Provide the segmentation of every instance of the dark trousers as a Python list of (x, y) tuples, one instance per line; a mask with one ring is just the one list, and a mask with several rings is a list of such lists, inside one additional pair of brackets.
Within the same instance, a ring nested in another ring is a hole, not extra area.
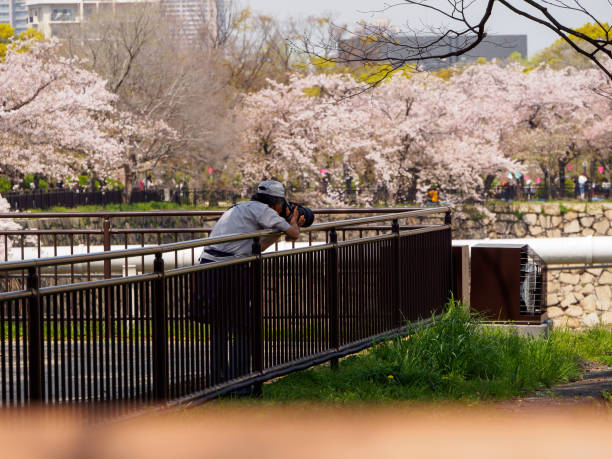
[[(206, 311), (203, 315), (210, 328), (210, 384), (215, 385), (249, 374), (251, 365), (251, 318), (250, 305), (251, 279), (249, 265), (235, 265), (200, 272), (201, 277), (196, 284), (196, 290), (201, 288), (199, 306)], [(201, 264), (212, 263), (208, 260), (202, 259)]]

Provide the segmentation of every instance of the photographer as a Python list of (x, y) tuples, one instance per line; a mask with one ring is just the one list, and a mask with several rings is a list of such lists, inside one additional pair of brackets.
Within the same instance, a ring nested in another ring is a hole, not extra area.
[[(299, 215), (297, 205), (290, 211), (285, 198), (285, 188), (280, 182), (269, 180), (259, 184), (257, 192), (249, 201), (234, 206), (224, 213), (212, 230), (210, 237), (218, 237), (233, 234), (245, 234), (267, 229), (283, 232), (292, 239), (297, 239), (300, 232), (299, 227), (304, 225), (305, 217)], [(206, 247), (200, 256), (200, 263), (222, 261), (252, 255), (252, 240), (242, 240), (232, 242), (212, 245)], [(268, 236), (261, 239), (261, 248), (263, 252), (278, 240), (279, 236)], [(290, 215), (289, 222), (285, 219)]]
[[(200, 272), (195, 281), (191, 310), (192, 320), (210, 324), (211, 348), (211, 383), (215, 385), (231, 379), (246, 375), (250, 372), (251, 351), (250, 340), (251, 313), (250, 308), (250, 294), (252, 290), (252, 280), (250, 274), (250, 264), (231, 265)], [(235, 234), (246, 234), (268, 229), (283, 232), (292, 239), (297, 239), (300, 233), (300, 226), (311, 223), (314, 217), (309, 209), (307, 217), (301, 215), (299, 206), (286, 202), (284, 185), (276, 181), (269, 180), (261, 183), (250, 201), (235, 205), (223, 214), (212, 230), (210, 237), (217, 237)], [(252, 239), (227, 242), (205, 247), (200, 257), (201, 264), (230, 260), (252, 255)], [(262, 251), (276, 242), (280, 236), (268, 236), (261, 238), (261, 247)], [(251, 389), (238, 395), (250, 393)]]

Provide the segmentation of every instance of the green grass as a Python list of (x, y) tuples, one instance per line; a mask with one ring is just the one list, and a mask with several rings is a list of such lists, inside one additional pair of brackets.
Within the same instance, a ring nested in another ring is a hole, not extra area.
[(495, 400), (511, 398), (534, 390), (577, 379), (581, 372), (581, 361), (585, 359), (610, 362), (612, 331), (600, 329), (580, 333), (558, 330), (551, 332), (547, 338), (523, 338), (510, 329), (483, 327), (476, 316), (464, 310), (460, 305), (451, 304), (443, 315), (436, 318), (432, 326), (417, 328), (407, 339), (397, 339), (378, 344), (367, 352), (341, 360), (338, 371), (323, 366), (290, 375), (264, 387), (264, 399), (274, 401), (300, 400), (342, 402), (379, 402), (399, 400)]
[(600, 326), (580, 332), (561, 331), (557, 332), (568, 344), (568, 346), (573, 347), (583, 360), (593, 361), (612, 366), (612, 330)]

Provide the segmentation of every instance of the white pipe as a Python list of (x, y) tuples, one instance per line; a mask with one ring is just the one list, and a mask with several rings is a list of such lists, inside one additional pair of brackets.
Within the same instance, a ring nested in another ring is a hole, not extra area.
[[(165, 269), (171, 269), (178, 267), (190, 266), (197, 262), (203, 247), (191, 249), (182, 250), (169, 252), (162, 253)], [(53, 247), (46, 246), (40, 248), (40, 258), (44, 258), (56, 256), (65, 256), (73, 254), (84, 254), (88, 253), (86, 245), (75, 245), (72, 250), (70, 246), (58, 246), (56, 252)], [(143, 256), (129, 257), (127, 264), (130, 271), (140, 273), (153, 271), (154, 255), (145, 255), (143, 267)], [(73, 265), (61, 265), (57, 267), (58, 273), (70, 273), (71, 269), (76, 273), (86, 273), (88, 268), (86, 263), (80, 263)], [(125, 258), (111, 259), (111, 271), (115, 273), (123, 272), (126, 266)], [(23, 259), (32, 259), (39, 258), (38, 247), (24, 247), (23, 252)], [(22, 260), (21, 247), (14, 247), (9, 249), (8, 261)], [(91, 262), (89, 268), (92, 273), (99, 273), (104, 271), (104, 261)], [(292, 243), (283, 241), (278, 243), (278, 251), (292, 249)], [(98, 253), (104, 251), (103, 246), (89, 246), (89, 253)], [(110, 250), (126, 250), (125, 245), (113, 245)], [(299, 248), (308, 246), (308, 242), (296, 242), (294, 247)], [(128, 245), (127, 249), (142, 248), (142, 245)], [(55, 271), (55, 267), (44, 268), (43, 272)], [(276, 251), (273, 245), (266, 252)], [(323, 244), (320, 242), (313, 242), (313, 245)]]
[(546, 263), (551, 265), (570, 264), (582, 264), (586, 265), (612, 263), (612, 237), (589, 237), (545, 238), (499, 239), (467, 240), (454, 240), (452, 244), (456, 246), (467, 245), (471, 247), (477, 244), (484, 243), (515, 244), (528, 244)]
[[(539, 238), (505, 239), (454, 240), (453, 245), (458, 246), (467, 245), (471, 247), (480, 243), (519, 244), (527, 244), (549, 264), (583, 264), (587, 265), (605, 263), (612, 263), (612, 237), (570, 237), (566, 238)], [(166, 269), (172, 269), (176, 267), (190, 266), (193, 262), (197, 263), (202, 248), (195, 248), (192, 256), (192, 249), (181, 250), (177, 252), (167, 252), (163, 254)], [(53, 247), (41, 247), (40, 258), (87, 253), (87, 248), (84, 244), (73, 247), (72, 253), (70, 246), (58, 246), (56, 253)], [(144, 259), (144, 267), (141, 256), (128, 258), (128, 266), (138, 272), (152, 272), (154, 255), (146, 255)], [(111, 260), (111, 271), (116, 272), (122, 272), (125, 267), (125, 258)], [(31, 259), (38, 258), (38, 247), (25, 247), (23, 259)], [(21, 248), (15, 247), (9, 249), (9, 261), (22, 259)], [(91, 272), (104, 272), (104, 261), (98, 261), (90, 264)], [(86, 263), (74, 264), (74, 273), (82, 273), (87, 271)], [(293, 246), (291, 242), (280, 241), (278, 245), (278, 250), (290, 250)], [(90, 246), (90, 253), (103, 252), (103, 246)], [(58, 266), (58, 272), (70, 272), (70, 265)], [(294, 247), (299, 248), (308, 246), (308, 242), (296, 242)], [(110, 250), (122, 250), (127, 248), (123, 245), (114, 245)], [(128, 248), (143, 248), (139, 245), (128, 245)], [(275, 251), (275, 247), (271, 246), (266, 252)], [(312, 245), (319, 245), (323, 242), (316, 242)], [(52, 270), (55, 268), (46, 268)]]

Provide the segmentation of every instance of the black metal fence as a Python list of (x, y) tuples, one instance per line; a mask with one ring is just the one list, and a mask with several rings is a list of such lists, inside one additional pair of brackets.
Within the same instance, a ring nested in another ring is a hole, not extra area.
[[(316, 246), (261, 255), (258, 238), (272, 233), (268, 231), (248, 235), (190, 241), (148, 248), (5, 263), (0, 264), (0, 272), (26, 271), (26, 289), (0, 294), (0, 401), (2, 406), (23, 406), (34, 403), (57, 404), (104, 404), (137, 405), (154, 402), (205, 400), (230, 391), (361, 350), (380, 338), (402, 332), (407, 322), (425, 318), (442, 309), (451, 288), (451, 229), (447, 207), (382, 215), (316, 225), (306, 231), (327, 231), (329, 242)], [(56, 267), (155, 254), (153, 272), (132, 276), (45, 287), (41, 287), (40, 272)], [(166, 270), (163, 253), (245, 238), (253, 239), (254, 256), (236, 260)], [(338, 241), (338, 229), (392, 221), (385, 234)], [(402, 219), (447, 212), (446, 223), (402, 231), (398, 221)]]
[(83, 205), (95, 205), (99, 206), (122, 203), (122, 191), (92, 191), (70, 190), (61, 189), (50, 191), (14, 192), (10, 192), (4, 195), (13, 210), (44, 209), (61, 206), (70, 208)]
[(130, 203), (161, 202), (166, 200), (165, 193), (163, 189), (150, 189), (146, 190), (134, 189), (131, 193), (130, 198)]
[(589, 182), (581, 187), (580, 185), (569, 184), (565, 186), (540, 184), (521, 186), (517, 185), (497, 186), (490, 191), (491, 198), (509, 201), (514, 200), (539, 200), (544, 201), (570, 199), (590, 201), (595, 200), (610, 200), (610, 189), (609, 184), (598, 184), (592, 185)]

